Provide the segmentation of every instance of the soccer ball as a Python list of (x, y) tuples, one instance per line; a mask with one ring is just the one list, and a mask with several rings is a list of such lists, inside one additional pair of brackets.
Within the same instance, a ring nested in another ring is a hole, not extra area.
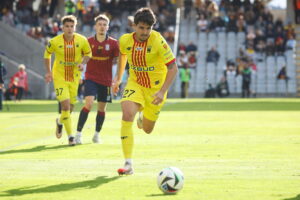
[(159, 188), (163, 193), (168, 194), (175, 194), (180, 190), (183, 188), (184, 180), (183, 174), (178, 168), (174, 167), (167, 167), (169, 168), (165, 168), (161, 171), (160, 172), (157, 177), (157, 183)]

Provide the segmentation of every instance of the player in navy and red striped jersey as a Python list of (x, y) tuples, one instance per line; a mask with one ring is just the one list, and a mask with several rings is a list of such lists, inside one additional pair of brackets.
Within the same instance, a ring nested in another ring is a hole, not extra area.
[(109, 20), (107, 16), (103, 15), (100, 15), (95, 18), (95, 27), (96, 32), (95, 36), (89, 38), (88, 40), (92, 50), (92, 57), (87, 65), (85, 76), (85, 93), (84, 91), (85, 99), (85, 104), (80, 113), (77, 125), (77, 133), (75, 138), (76, 144), (81, 144), (81, 133), (85, 123), (88, 117), (89, 111), (91, 110), (95, 97), (97, 97), (98, 106), (97, 111), (96, 124), (96, 128), (95, 133), (92, 139), (94, 143), (101, 143), (99, 133), (102, 127), (105, 118), (105, 114), (107, 103), (112, 101), (111, 98), (112, 70), (113, 60), (119, 56), (119, 46), (117, 40), (113, 39), (114, 38), (108, 36), (107, 33), (109, 26)]

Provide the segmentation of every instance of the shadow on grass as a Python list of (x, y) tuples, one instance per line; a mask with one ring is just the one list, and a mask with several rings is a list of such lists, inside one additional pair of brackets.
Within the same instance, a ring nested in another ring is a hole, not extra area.
[(52, 150), (66, 148), (71, 148), (67, 145), (63, 145), (51, 146), (47, 147), (46, 145), (39, 145), (41, 146), (37, 146), (29, 149), (20, 149), (16, 150), (0, 151), (0, 155), (5, 154), (23, 153), (27, 153), (38, 152), (48, 150)]
[(161, 193), (159, 194), (154, 194), (146, 195), (146, 197), (156, 197), (169, 196), (175, 196), (178, 194), (165, 194)]
[(19, 196), (28, 194), (45, 193), (63, 192), (68, 191), (72, 191), (72, 190), (81, 188), (85, 189), (89, 189), (96, 188), (102, 185), (118, 179), (120, 176), (109, 177), (105, 176), (100, 176), (92, 180), (88, 180), (79, 182), (69, 183), (65, 183), (43, 187), (33, 186), (14, 189), (4, 191), (5, 194), (0, 194), (0, 197), (11, 196)]
[[(297, 102), (274, 102), (270, 100), (270, 101), (237, 102), (184, 102), (168, 103), (163, 107), (163, 111), (300, 111), (300, 104)], [(22, 112), (32, 113), (47, 112), (57, 112), (58, 108), (57, 109), (57, 104), (39, 104), (37, 103), (33, 104), (29, 104), (24, 103), (20, 104), (9, 104), (10, 110), (5, 109), (1, 112), (7, 113)], [(113, 103), (108, 106), (108, 111), (113, 112), (117, 112), (121, 111), (121, 107), (119, 103)], [(83, 104), (79, 104), (75, 106), (75, 111), (79, 112)]]
[(300, 200), (300, 194), (299, 194), (295, 197), (284, 199), (282, 200)]

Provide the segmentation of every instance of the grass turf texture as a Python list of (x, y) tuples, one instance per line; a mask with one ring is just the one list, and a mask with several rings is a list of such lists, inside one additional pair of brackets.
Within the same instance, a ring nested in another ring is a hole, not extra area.
[[(123, 161), (119, 136), (121, 112), (119, 103), (109, 104), (104, 126), (101, 133), (105, 144), (99, 145), (91, 143), (96, 113), (91, 111), (83, 133), (83, 145), (68, 148), (66, 134), (59, 140), (54, 136), (57, 105), (56, 101), (24, 101), (20, 103), (5, 102), (4, 109), (0, 114), (0, 200), (39, 200), (43, 199), (52, 200), (96, 199), (107, 200), (209, 200), (300, 200), (300, 99), (196, 99), (187, 100), (169, 99), (161, 114), (154, 131), (151, 135), (145, 134), (134, 126), (135, 137), (134, 158), (135, 175), (123, 177), (117, 175), (116, 170), (123, 165)], [(176, 195), (162, 195), (156, 184), (156, 176), (161, 169), (170, 166), (175, 166), (183, 171), (185, 178), (185, 184), (183, 190)], [(81, 105), (77, 103), (76, 110), (72, 115), (73, 127), (75, 129)]]

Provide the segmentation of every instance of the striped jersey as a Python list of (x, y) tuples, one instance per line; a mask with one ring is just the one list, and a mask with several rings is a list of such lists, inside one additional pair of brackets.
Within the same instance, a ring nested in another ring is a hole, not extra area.
[(91, 57), (91, 49), (89, 44), (86, 38), (80, 34), (74, 33), (74, 38), (70, 41), (66, 41), (62, 33), (61, 34), (51, 39), (48, 44), (44, 53), (44, 58), (49, 59), (54, 52), (55, 58), (52, 71), (54, 80), (56, 79), (60, 80), (64, 80), (68, 82), (73, 82), (81, 78), (81, 73), (79, 70), (78, 66), (82, 61), (83, 56), (87, 56)]
[(120, 50), (121, 54), (127, 55), (129, 67), (129, 80), (137, 82), (140, 85), (146, 88), (161, 88), (162, 84), (164, 83), (167, 72), (167, 68), (166, 66), (174, 62), (175, 62), (175, 58), (169, 46), (161, 35), (161, 34), (153, 30), (152, 30), (149, 37), (146, 41), (142, 42), (138, 42), (134, 37), (135, 33), (124, 34), (119, 40)]

